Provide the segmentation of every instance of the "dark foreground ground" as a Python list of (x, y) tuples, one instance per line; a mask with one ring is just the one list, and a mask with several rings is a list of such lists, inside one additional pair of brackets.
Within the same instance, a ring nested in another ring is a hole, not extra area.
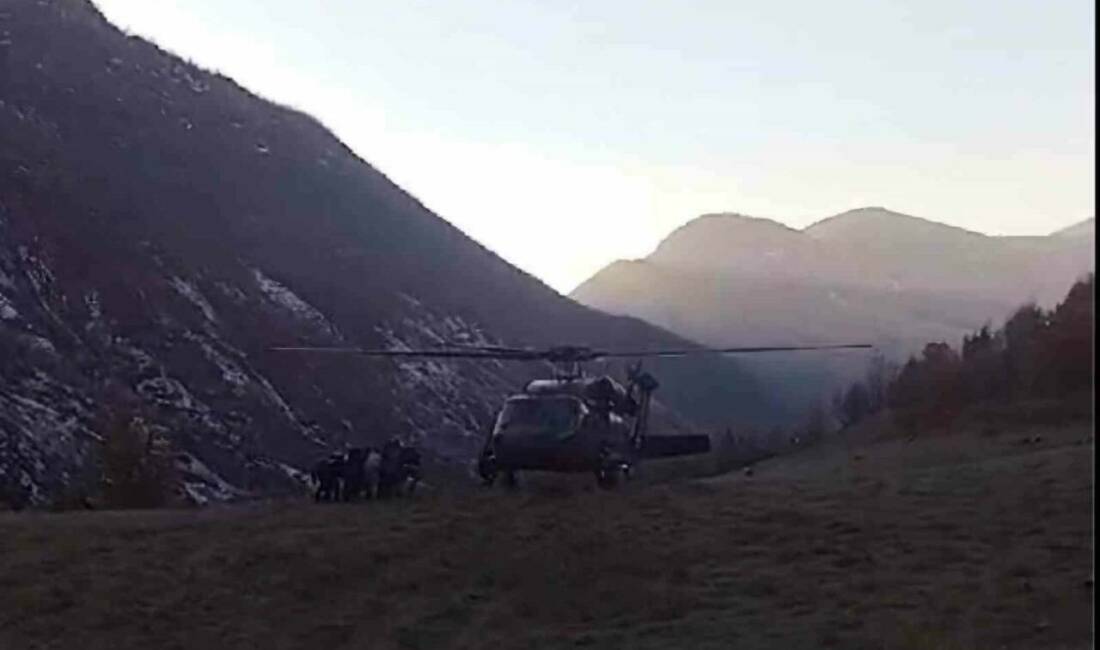
[[(758, 465), (753, 473), (599, 494), (580, 484), (515, 493), (426, 494), (412, 501), (356, 505), (264, 504), (198, 511), (0, 515), (0, 648), (516, 648), (539, 647), (704, 648), (1087, 648), (1092, 646), (1092, 427), (1082, 426), (901, 438), (838, 441)], [(1037, 435), (1042, 442), (1022, 445), (1021, 438)]]

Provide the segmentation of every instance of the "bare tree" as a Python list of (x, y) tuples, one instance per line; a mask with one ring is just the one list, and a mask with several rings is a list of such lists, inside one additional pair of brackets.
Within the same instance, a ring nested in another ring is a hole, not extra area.
[(166, 441), (158, 441), (154, 431), (141, 416), (129, 408), (113, 410), (106, 416), (100, 456), (101, 468), (101, 490), (103, 506), (110, 508), (154, 508), (164, 506), (171, 500), (176, 483), (175, 470)]
[(894, 363), (887, 360), (885, 356), (877, 352), (872, 358), (869, 364), (865, 380), (865, 385), (867, 393), (867, 401), (868, 413), (876, 413), (884, 409), (887, 404), (887, 395), (890, 385), (898, 375), (898, 366)]
[(842, 427), (848, 427), (857, 423), (870, 413), (870, 399), (867, 387), (861, 382), (855, 382), (843, 394), (834, 399), (834, 413)]

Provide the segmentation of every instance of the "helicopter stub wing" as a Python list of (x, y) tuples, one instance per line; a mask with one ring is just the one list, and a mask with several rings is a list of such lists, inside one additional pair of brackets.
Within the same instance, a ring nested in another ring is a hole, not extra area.
[(710, 436), (704, 435), (647, 435), (643, 438), (640, 453), (641, 457), (649, 459), (674, 457), (678, 456), (702, 454), (709, 452), (711, 448)]

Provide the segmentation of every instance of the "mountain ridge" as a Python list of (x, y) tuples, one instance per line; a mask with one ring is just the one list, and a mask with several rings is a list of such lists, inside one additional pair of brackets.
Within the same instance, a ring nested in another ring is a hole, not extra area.
[[(867, 215), (897, 218), (893, 223), (907, 223), (941, 232), (1002, 241), (1018, 241), (1037, 240), (1054, 236), (1064, 237), (1087, 236), (1094, 231), (1095, 218), (1091, 217), (1046, 234), (1030, 235), (998, 235), (985, 233), (928, 218), (911, 215), (879, 206), (863, 206), (825, 217), (800, 228), (790, 226), (776, 219), (765, 217), (758, 217), (736, 212), (718, 212), (704, 213), (672, 229), (647, 255), (637, 258), (626, 258), (613, 260), (580, 283), (565, 295), (571, 295), (594, 277), (605, 270), (622, 262), (640, 261), (652, 258), (656, 252), (678, 238), (709, 226), (714, 232), (722, 229), (754, 227), (792, 235), (799, 234), (819, 234), (831, 226), (848, 220), (855, 221)], [(873, 227), (865, 222), (856, 225), (865, 229)]]
[(1050, 233), (1050, 236), (1065, 237), (1094, 236), (1095, 232), (1095, 217), (1090, 217), (1081, 221)]
[(879, 206), (867, 206), (849, 210), (821, 219), (800, 230), (805, 233), (810, 234), (829, 229), (838, 225), (845, 225), (851, 228), (866, 228), (884, 224), (893, 225), (905, 224), (910, 227), (917, 227), (937, 230), (943, 232), (964, 233), (971, 236), (991, 237), (991, 235), (922, 217), (907, 214), (895, 211)]
[[(666, 262), (673, 258), (668, 249), (694, 236), (712, 245), (742, 249), (759, 248), (760, 240), (736, 241), (712, 241), (715, 236), (768, 233), (785, 237), (790, 241), (799, 241), (799, 235), (811, 236), (816, 241), (838, 240), (853, 236), (861, 243), (870, 242), (877, 246), (904, 244), (910, 246), (916, 244), (937, 245), (943, 243), (942, 238), (967, 238), (1009, 245), (1033, 242), (1051, 243), (1055, 239), (1093, 236), (1095, 219), (1091, 217), (1046, 235), (992, 235), (929, 219), (905, 214), (874, 205), (845, 211), (816, 221), (800, 229), (794, 228), (773, 219), (750, 216), (734, 212), (706, 213), (675, 228), (645, 257), (626, 260), (613, 260), (577, 286), (568, 295), (584, 295), (592, 281), (621, 266), (622, 262)], [(694, 260), (693, 266), (705, 266), (706, 256), (699, 257), (698, 251), (685, 251), (679, 257)], [(935, 236), (931, 242), (915, 242), (902, 237), (915, 232)], [(1051, 294), (1050, 299), (1057, 299), (1060, 294)], [(750, 232), (749, 227), (757, 229), (756, 233)]]
[[(798, 231), (767, 220), (747, 220), (742, 216), (708, 215), (677, 228), (645, 259), (611, 262), (569, 294), (579, 301), (612, 313), (634, 315), (710, 345), (769, 344), (812, 344), (859, 341), (877, 344), (882, 352), (900, 362), (928, 342), (942, 340), (957, 345), (965, 333), (1004, 318), (1020, 304), (1033, 301), (1049, 307), (1062, 298), (1077, 278), (1095, 267), (1094, 232), (1091, 219), (1048, 236), (1025, 237), (992, 236), (879, 208), (865, 208), (828, 217)], [(750, 360), (744, 362), (785, 398), (795, 412), (823, 399), (831, 388), (855, 377), (865, 360)]]

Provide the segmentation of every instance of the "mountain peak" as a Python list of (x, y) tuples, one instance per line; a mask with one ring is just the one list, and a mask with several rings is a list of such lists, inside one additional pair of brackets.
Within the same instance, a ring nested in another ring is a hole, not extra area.
[(669, 234), (658, 246), (653, 255), (660, 257), (672, 250), (708, 248), (708, 243), (724, 247), (760, 243), (762, 239), (786, 239), (799, 234), (797, 230), (771, 219), (754, 217), (730, 212), (704, 214), (682, 225)]
[(846, 240), (855, 241), (899, 238), (908, 240), (955, 236), (987, 237), (983, 234), (923, 218), (896, 212), (877, 205), (849, 210), (821, 220), (805, 228), (802, 232), (816, 239)]
[(705, 213), (686, 223), (675, 231), (670, 236), (674, 236), (677, 231), (697, 227), (749, 227), (770, 228), (791, 231), (795, 231), (788, 226), (772, 219), (751, 216), (733, 212), (719, 212), (715, 213)]
[(780, 274), (803, 249), (806, 238), (801, 232), (771, 219), (751, 217), (734, 213), (713, 213), (703, 215), (678, 228), (662, 241), (648, 259), (655, 263), (678, 268), (728, 268), (732, 264), (747, 273), (769, 273)]

